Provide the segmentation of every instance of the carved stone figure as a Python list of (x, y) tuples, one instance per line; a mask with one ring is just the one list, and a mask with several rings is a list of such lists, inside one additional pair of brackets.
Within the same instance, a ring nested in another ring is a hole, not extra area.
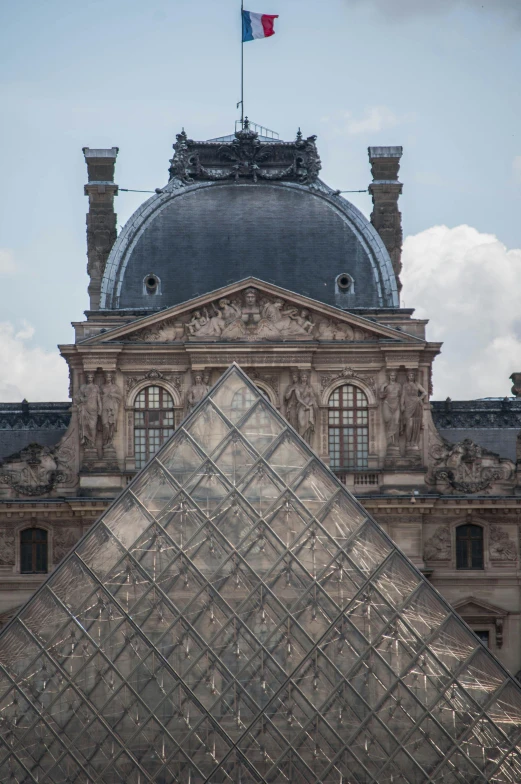
[(101, 412), (102, 423), (103, 443), (105, 447), (112, 446), (117, 427), (117, 422), (119, 410), (123, 395), (119, 388), (113, 381), (113, 377), (112, 373), (106, 373), (106, 382), (102, 389), (102, 414)]
[(194, 383), (187, 394), (187, 410), (189, 414), (204, 397), (205, 397), (209, 390), (209, 386), (203, 382), (203, 375), (200, 373), (196, 373), (194, 379)]
[(382, 401), (382, 413), (385, 426), (387, 442), (387, 454), (390, 456), (399, 456), (399, 442), (401, 411), (402, 391), (402, 385), (397, 382), (397, 374), (394, 372), (389, 372), (388, 382), (382, 386), (380, 393), (380, 397)]
[(101, 397), (99, 387), (94, 382), (94, 375), (91, 373), (87, 373), (87, 383), (81, 386), (75, 400), (78, 410), (78, 417), (81, 443), (85, 446), (94, 448), (96, 439), (97, 423), (102, 411)]
[(286, 418), (289, 423), (294, 429), (298, 430), (298, 407), (297, 390), (300, 383), (300, 378), (298, 372), (294, 371), (291, 374), (292, 381), (286, 390), (284, 398), (286, 409)]
[(424, 561), (440, 560), (441, 561), (450, 560), (451, 556), (451, 534), (449, 526), (442, 526), (437, 529), (431, 538), (427, 540), (424, 550)]
[(242, 321), (247, 325), (253, 326), (259, 323), (261, 319), (260, 307), (257, 301), (257, 291), (253, 288), (249, 288), (245, 291), (244, 298), (245, 304), (242, 309), (241, 314)]
[(489, 532), (489, 550), (491, 560), (513, 561), (517, 561), (517, 549), (515, 543), (509, 537), (507, 532), (495, 525), (491, 525)]
[(331, 319), (324, 320), (320, 321), (315, 331), (315, 337), (319, 340), (335, 340), (336, 328)]
[(298, 432), (307, 443), (311, 445), (316, 426), (318, 403), (315, 393), (311, 386), (308, 373), (302, 372), (300, 379), (300, 383), (296, 388), (295, 394), (297, 401), (297, 416)]
[(407, 373), (407, 380), (402, 389), (401, 405), (402, 421), (402, 430), (405, 434), (406, 446), (406, 454), (416, 453), (419, 449), (419, 443), (421, 431), (423, 423), (423, 407), (424, 401), (428, 396), (427, 392), (416, 380), (415, 373), (411, 371)]

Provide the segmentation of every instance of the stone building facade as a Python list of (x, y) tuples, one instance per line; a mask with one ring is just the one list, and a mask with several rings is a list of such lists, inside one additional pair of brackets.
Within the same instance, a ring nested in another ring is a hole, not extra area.
[(2, 623), (8, 620), (75, 543), (233, 362), (238, 363), (262, 392), (354, 494), (514, 675), (521, 670), (521, 618), (520, 567), (521, 499), (517, 443), (521, 413), (517, 399), (432, 402), (432, 366), (441, 346), (428, 340), (425, 321), (399, 305), (402, 229), (398, 201), (402, 186), (398, 179), (401, 147), (369, 147), (374, 207), (370, 221), (319, 178), (320, 160), (314, 136), (285, 143), (264, 138), (247, 126), (232, 137), (197, 143), (181, 132), (175, 142), (168, 183), (143, 204), (116, 237), (114, 169), (118, 150), (84, 150), (88, 174), (87, 246), (90, 306), (84, 321), (75, 324), (75, 343), (58, 347), (70, 370), (70, 403), (0, 405), (0, 610)]

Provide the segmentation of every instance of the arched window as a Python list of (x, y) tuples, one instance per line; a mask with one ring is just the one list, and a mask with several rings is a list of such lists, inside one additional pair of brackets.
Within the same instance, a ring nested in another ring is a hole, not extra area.
[(484, 569), (484, 551), (483, 530), (480, 526), (468, 524), (459, 526), (456, 530), (456, 563), (457, 569)]
[(142, 468), (147, 462), (174, 432), (174, 406), (172, 397), (166, 390), (157, 386), (148, 386), (137, 395), (134, 406), (134, 439), (136, 468)]
[[(236, 421), (256, 402), (257, 398), (253, 392), (245, 386), (237, 390), (233, 395), (231, 407), (235, 417), (234, 421)], [(269, 401), (270, 399), (268, 393), (260, 387), (257, 387), (258, 391)]]
[(328, 421), (330, 466), (333, 471), (341, 471), (355, 469), (366, 468), (368, 464), (368, 402), (364, 393), (356, 387), (351, 385), (344, 385), (333, 391), (329, 399), (329, 412)]
[(48, 539), (46, 530), (38, 528), (29, 528), (21, 531), (20, 536), (20, 555), (21, 573), (29, 574), (32, 573), (46, 573), (48, 570)]

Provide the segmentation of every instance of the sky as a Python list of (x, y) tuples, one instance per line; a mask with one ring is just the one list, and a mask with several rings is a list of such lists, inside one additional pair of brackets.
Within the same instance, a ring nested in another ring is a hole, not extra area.
[[(253, 6), (247, 9), (279, 15), (274, 38), (245, 44), (245, 109), (250, 118), (291, 140), (300, 126), (305, 135), (317, 134), (324, 181), (336, 189), (365, 189), (370, 181), (367, 146), (401, 144), (404, 148), (400, 177), (405, 187), (400, 203), (405, 237), (402, 304), (429, 321), (428, 338), (444, 341), (443, 352), (434, 364), (434, 399), (463, 399), (510, 394), (509, 373), (521, 370), (521, 124), (519, 78), (521, 71), (521, 3), (517, 0), (254, 0)], [(119, 147), (115, 181), (123, 188), (151, 190), (165, 184), (175, 135), (184, 126), (191, 138), (206, 139), (232, 132), (240, 93), (240, 0), (57, 0), (20, 0), (2, 5), (0, 25), (0, 401), (67, 400), (67, 368), (55, 346), (73, 341), (71, 322), (81, 320), (88, 305), (85, 245), (84, 147)], [(119, 228), (148, 195), (121, 192), (116, 201)], [(368, 216), (372, 208), (366, 193), (347, 196)]]

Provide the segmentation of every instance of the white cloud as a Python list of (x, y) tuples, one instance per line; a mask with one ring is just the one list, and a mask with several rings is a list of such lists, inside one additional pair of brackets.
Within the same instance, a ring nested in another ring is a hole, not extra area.
[(5, 248), (0, 248), (0, 275), (12, 275), (16, 270), (16, 266), (13, 252), (9, 249)]
[(24, 398), (30, 401), (67, 401), (68, 377), (67, 365), (57, 351), (49, 352), (30, 342), (34, 334), (33, 326), (24, 321), (18, 331), (11, 322), (0, 322), (0, 400), (4, 402), (19, 402)]
[(416, 316), (430, 319), (427, 335), (430, 340), (444, 342), (442, 353), (434, 362), (434, 398), (468, 399), (491, 396), (505, 396), (510, 394), (510, 373), (521, 370), (521, 249), (508, 250), (494, 235), (484, 234), (465, 224), (451, 229), (445, 226), (436, 226), (406, 239), (404, 244), (402, 301), (405, 307), (416, 307)]
[(512, 166), (514, 178), (517, 183), (521, 184), (521, 155), (518, 155), (513, 158)]
[(377, 133), (410, 121), (413, 117), (411, 114), (400, 116), (395, 113), (389, 108), (385, 106), (374, 106), (366, 109), (365, 113), (359, 117), (354, 117), (352, 113), (348, 111), (341, 112), (333, 117), (329, 116), (321, 118), (321, 122), (329, 126), (329, 130), (333, 135), (342, 136), (347, 135), (352, 136), (360, 134)]

